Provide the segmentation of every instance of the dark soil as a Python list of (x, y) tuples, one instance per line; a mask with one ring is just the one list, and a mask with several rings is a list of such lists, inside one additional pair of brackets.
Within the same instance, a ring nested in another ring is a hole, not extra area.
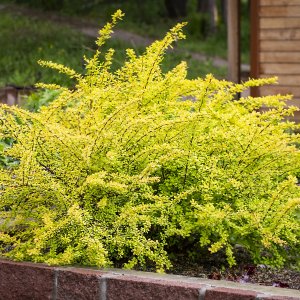
[(204, 266), (200, 264), (190, 263), (187, 261), (179, 261), (173, 264), (173, 268), (166, 273), (195, 277), (218, 280), (227, 280), (242, 283), (244, 284), (251, 283), (267, 286), (272, 286), (282, 288), (288, 288), (300, 290), (300, 272), (295, 270), (287, 269), (276, 270), (264, 265), (244, 264), (231, 268), (228, 267)]
[[(275, 269), (262, 264), (258, 265), (254, 264), (249, 255), (241, 247), (235, 254), (237, 265), (234, 267), (229, 267), (226, 261), (226, 256), (222, 253), (213, 254), (207, 253), (203, 253), (201, 256), (190, 258), (188, 253), (182, 254), (176, 254), (174, 259), (171, 259), (173, 267), (167, 271), (168, 274), (181, 275), (200, 278), (218, 280), (226, 280), (246, 284), (252, 283), (267, 286), (272, 286), (280, 288), (287, 288), (300, 290), (300, 271), (290, 268)], [(148, 266), (147, 271), (155, 272), (155, 266)], [(145, 271), (145, 269), (137, 268), (137, 269)]]

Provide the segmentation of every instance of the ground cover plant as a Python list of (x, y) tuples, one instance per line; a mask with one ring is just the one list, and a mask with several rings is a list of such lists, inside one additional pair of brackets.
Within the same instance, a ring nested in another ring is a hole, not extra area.
[[(155, 42), (140, 56), (131, 49), (127, 50), (127, 60), (121, 68), (111, 71), (114, 50), (109, 48), (104, 55), (104, 60), (100, 60), (101, 48), (108, 39), (117, 20), (122, 18), (122, 11), (117, 11), (110, 22), (102, 29), (96, 43), (99, 48), (93, 57), (85, 59), (86, 69), (83, 75), (65, 66), (49, 61), (40, 61), (41, 65), (55, 69), (75, 80), (76, 89), (70, 90), (54, 84), (40, 86), (60, 91), (54, 101), (33, 112), (18, 107), (0, 106), (0, 139), (12, 141), (2, 149), (2, 156), (13, 160), (15, 164), (2, 166), (0, 170), (0, 255), (17, 260), (26, 260), (51, 264), (75, 264), (105, 266), (120, 264), (128, 268), (153, 264), (159, 272), (171, 267), (171, 258), (184, 251), (193, 257), (206, 252), (214, 253), (225, 252), (228, 265), (234, 265), (236, 249), (242, 247), (254, 262), (279, 267), (292, 262), (299, 269), (299, 260), (295, 261), (299, 251), (299, 216), (300, 192), (296, 177), (300, 167), (299, 135), (295, 133), (298, 126), (283, 119), (295, 112), (295, 107), (286, 108), (287, 96), (248, 97), (237, 99), (236, 95), (248, 87), (271, 83), (277, 79), (257, 79), (238, 84), (216, 79), (210, 74), (203, 78), (187, 79), (186, 63), (182, 62), (167, 73), (160, 68), (167, 50), (175, 42), (185, 37), (182, 31), (184, 24), (178, 24), (168, 32), (164, 39)], [(270, 107), (266, 112), (258, 111), (263, 106)]]

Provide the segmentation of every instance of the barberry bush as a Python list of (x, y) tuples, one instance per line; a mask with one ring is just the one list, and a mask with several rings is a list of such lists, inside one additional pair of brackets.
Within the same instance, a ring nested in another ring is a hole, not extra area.
[[(235, 249), (237, 245), (249, 253), (254, 261), (280, 267), (288, 261), (292, 253), (299, 251), (300, 229), (297, 214), (300, 203), (300, 192), (296, 178), (300, 165), (299, 137), (296, 124), (287, 120), (297, 108), (285, 106), (289, 96), (245, 97), (238, 99), (237, 94), (251, 87), (274, 83), (276, 79), (252, 79), (241, 84), (215, 79), (212, 75), (188, 81), (186, 64), (182, 62), (167, 73), (162, 72), (160, 66), (166, 52), (175, 41), (184, 38), (182, 23), (172, 28), (161, 41), (156, 41), (139, 56), (131, 49), (127, 49), (127, 59), (122, 67), (116, 71), (110, 71), (114, 50), (109, 50), (101, 61), (101, 47), (110, 36), (117, 21), (123, 14), (118, 10), (107, 25), (101, 30), (97, 43), (99, 49), (91, 59), (86, 59), (86, 72), (82, 75), (67, 67), (49, 61), (40, 63), (66, 74), (76, 81), (76, 89), (70, 90), (51, 84), (42, 86), (60, 91), (54, 101), (34, 112), (4, 105), (0, 106), (0, 138), (12, 141), (9, 146), (2, 148), (2, 155), (15, 163), (0, 167), (0, 255), (13, 259), (64, 265), (71, 264), (110, 266), (121, 261), (124, 267), (130, 268), (154, 263), (159, 272), (171, 266), (169, 249), (182, 249), (182, 241), (189, 240), (190, 253), (197, 251), (224, 252), (230, 265), (235, 265)], [(260, 107), (269, 107), (262, 111)]]

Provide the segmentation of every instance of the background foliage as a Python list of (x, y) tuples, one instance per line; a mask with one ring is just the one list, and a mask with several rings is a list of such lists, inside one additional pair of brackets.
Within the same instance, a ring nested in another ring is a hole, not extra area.
[[(146, 0), (142, 1), (128, 0), (100, 0), (88, 1), (84, 0), (68, 1), (63, 1), (53, 0), (49, 1), (29, 0), (0, 0), (0, 2), (5, 2), (23, 4), (29, 7), (55, 11), (67, 15), (74, 15), (99, 21), (106, 22), (116, 9), (121, 9), (126, 13), (127, 22), (120, 25), (131, 31), (139, 33), (144, 36), (150, 36), (156, 38), (161, 38), (166, 31), (176, 22), (188, 21), (189, 25), (185, 28), (189, 36), (189, 40), (179, 45), (182, 48), (198, 52), (202, 52), (210, 56), (218, 56), (223, 58), (227, 58), (226, 34), (227, 26), (227, 22), (225, 1), (217, 0)], [(249, 63), (250, 4), (249, 0), (240, 0), (241, 8), (240, 12), (241, 26), (241, 47), (242, 59), (244, 63)]]
[[(0, 11), (0, 44), (5, 46), (0, 47), (0, 88), (8, 84), (19, 86), (30, 86), (38, 81), (58, 83), (71, 87), (73, 83), (66, 75), (50, 70), (43, 70), (37, 63), (38, 59), (54, 60), (62, 64), (66, 64), (76, 70), (77, 72), (84, 73), (84, 64), (83, 55), (89, 57), (93, 56), (97, 48), (94, 43), (94, 39), (86, 36), (61, 24), (55, 24), (51, 21), (36, 19), (32, 17), (27, 17)], [(194, 78), (201, 75), (202, 76), (210, 72), (220, 77), (224, 77), (226, 73), (225, 68), (219, 68), (213, 67), (211, 61), (201, 62), (194, 60), (189, 53), (185, 51), (179, 52), (172, 52), (164, 62), (162, 68), (167, 71), (172, 65), (177, 64), (183, 59), (187, 61), (189, 68), (189, 77)], [(115, 49), (116, 53), (112, 68), (117, 70), (123, 63), (126, 56), (125, 49), (134, 46), (130, 43), (116, 39), (111, 39), (104, 47), (104, 51), (111, 47)], [(142, 53), (144, 49), (136, 45), (134, 47), (137, 53)]]

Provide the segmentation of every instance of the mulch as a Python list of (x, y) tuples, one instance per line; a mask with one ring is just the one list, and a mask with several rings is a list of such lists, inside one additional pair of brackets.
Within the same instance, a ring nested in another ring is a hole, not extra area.
[(180, 262), (176, 263), (173, 263), (173, 268), (166, 273), (209, 279), (220, 280), (226, 280), (245, 284), (252, 283), (266, 286), (270, 286), (300, 290), (300, 272), (295, 270), (285, 268), (278, 270), (265, 265), (243, 264), (231, 268), (227, 267), (205, 266), (195, 263)]

